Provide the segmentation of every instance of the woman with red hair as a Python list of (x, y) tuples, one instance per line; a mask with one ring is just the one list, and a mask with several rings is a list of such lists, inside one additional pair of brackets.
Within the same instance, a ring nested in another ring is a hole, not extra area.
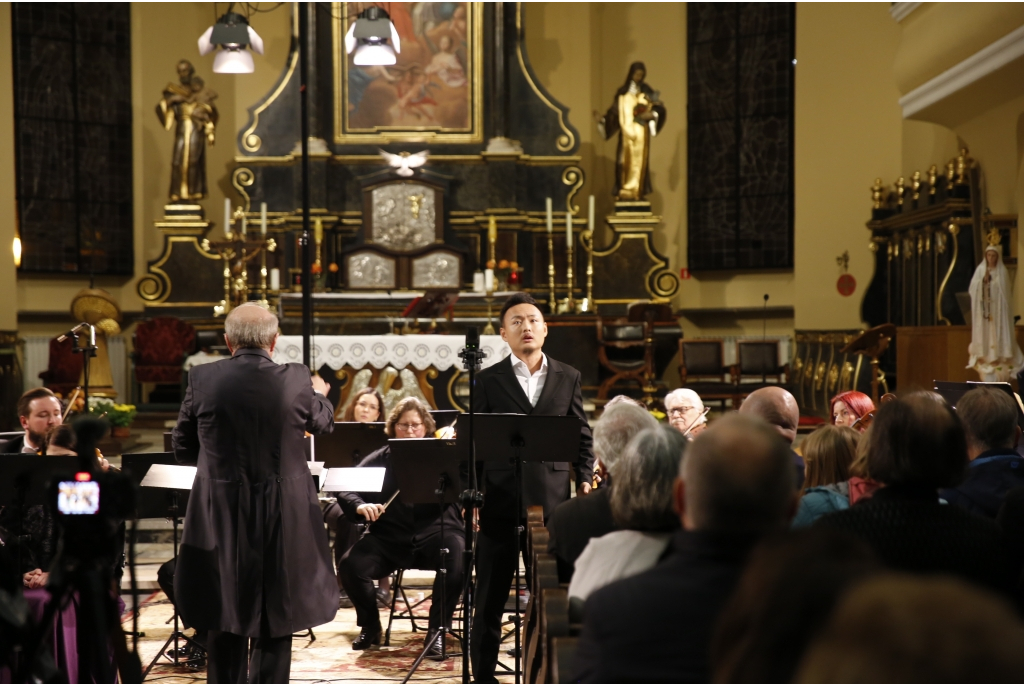
[(831, 401), (833, 425), (852, 427), (863, 431), (867, 426), (853, 426), (856, 422), (874, 411), (875, 407), (870, 397), (858, 391), (852, 390), (838, 394)]

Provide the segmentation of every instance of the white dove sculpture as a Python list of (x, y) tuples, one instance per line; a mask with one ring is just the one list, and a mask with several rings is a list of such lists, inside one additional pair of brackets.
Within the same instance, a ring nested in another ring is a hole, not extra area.
[(401, 176), (406, 177), (412, 176), (414, 173), (413, 169), (421, 166), (425, 164), (429, 156), (429, 150), (424, 150), (417, 153), (402, 152), (399, 154), (393, 154), (379, 149), (380, 156), (386, 161), (388, 165), (396, 169), (396, 173)]

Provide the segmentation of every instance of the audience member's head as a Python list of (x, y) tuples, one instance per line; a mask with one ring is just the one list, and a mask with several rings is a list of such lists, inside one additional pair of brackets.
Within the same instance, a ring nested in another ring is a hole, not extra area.
[(883, 404), (876, 412), (871, 428), (866, 434), (867, 446), (867, 471), (870, 477), (889, 485), (915, 485), (933, 489), (956, 486), (963, 477), (967, 463), (966, 440), (961, 422), (952, 408), (936, 393), (918, 392), (903, 398)]
[(740, 414), (755, 416), (773, 426), (786, 442), (791, 443), (795, 440), (799, 419), (799, 408), (795, 398), (789, 391), (777, 386), (769, 386), (754, 391), (744, 400), (739, 410)]
[(825, 528), (808, 528), (770, 536), (754, 549), (734, 595), (722, 613), (711, 646), (713, 681), (730, 683), (755, 682), (792, 682), (801, 657), (808, 645), (820, 632), (843, 593), (855, 583), (879, 571), (881, 567), (866, 544), (850, 534)]
[(618, 404), (625, 403), (640, 407), (646, 410), (646, 406), (641, 402), (628, 396), (628, 395), (621, 394), (613, 397), (603, 406), (605, 410)]
[(857, 421), (874, 411), (875, 407), (870, 397), (858, 391), (852, 390), (835, 395), (830, 402), (832, 417), (832, 423), (837, 426), (853, 427)]
[(689, 435), (694, 437), (704, 430), (707, 424), (707, 418), (703, 416), (704, 408), (703, 402), (696, 392), (687, 388), (679, 388), (668, 393), (664, 400), (667, 415), (671, 426), (681, 432), (689, 431)]
[(27, 390), (18, 400), (16, 408), (21, 426), (26, 433), (26, 438), (32, 447), (42, 449), (47, 431), (53, 427), (62, 423), (62, 407), (60, 401), (52, 391), (43, 387)]
[(943, 682), (1019, 682), (1024, 671), (1024, 626), (1009, 605), (980, 589), (956, 579), (887, 574), (858, 584), (840, 600), (824, 631), (808, 650), (801, 662), (794, 683)]
[(860, 434), (854, 429), (836, 425), (826, 425), (816, 430), (804, 439), (801, 445), (805, 466), (805, 475), (804, 488), (818, 487), (848, 480), (850, 476), (850, 466), (855, 460)]
[(355, 394), (344, 414), (344, 421), (367, 423), (384, 421), (385, 409), (383, 398), (377, 390), (371, 387), (365, 387)]
[(797, 503), (790, 448), (773, 427), (754, 417), (733, 413), (719, 420), (693, 441), (682, 464), (676, 487), (676, 504), (685, 529), (728, 532), (765, 532), (786, 527), (794, 514)]
[(408, 397), (398, 402), (392, 410), (387, 419), (385, 426), (385, 431), (389, 438), (422, 438), (428, 435), (433, 435), (436, 429), (436, 424), (428, 409), (421, 401), (414, 397)]
[(966, 437), (969, 456), (972, 460), (984, 452), (997, 449), (1012, 449), (1016, 447), (1021, 435), (1017, 422), (1018, 405), (1007, 393), (995, 388), (981, 386), (971, 390), (962, 396), (956, 406), (956, 413), (962, 422)]
[(61, 424), (50, 429), (46, 435), (43, 454), (51, 456), (76, 455), (77, 436), (72, 426), (68, 424)]
[(593, 450), (602, 467), (602, 471), (607, 474), (612, 474), (628, 443), (643, 430), (656, 427), (659, 423), (647, 410), (633, 403), (622, 402), (608, 406), (593, 427)]
[(243, 349), (262, 349), (269, 352), (273, 350), (278, 334), (278, 320), (276, 316), (263, 306), (254, 302), (248, 302), (232, 309), (225, 320), (225, 339), (232, 352)]
[(656, 425), (640, 432), (629, 442), (615, 466), (615, 484), (610, 497), (611, 512), (616, 523), (620, 529), (648, 531), (664, 531), (678, 529), (679, 517), (674, 508), (673, 487), (687, 443), (681, 433), (665, 426)]

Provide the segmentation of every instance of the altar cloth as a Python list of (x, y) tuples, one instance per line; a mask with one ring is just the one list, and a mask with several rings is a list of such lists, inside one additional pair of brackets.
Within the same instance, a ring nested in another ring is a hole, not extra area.
[[(314, 336), (311, 341), (311, 353), (314, 369), (326, 365), (335, 370), (346, 366), (357, 370), (369, 366), (379, 369), (391, 366), (397, 369), (412, 368), (422, 371), (431, 368), (444, 372), (454, 365), (461, 371), (466, 371), (458, 354), (465, 346), (465, 335), (366, 335), (362, 336)], [(272, 356), (276, 363), (302, 362), (302, 336), (280, 336)], [(510, 354), (510, 349), (499, 335), (480, 335), (480, 348), (487, 353), (481, 368), (486, 368), (500, 361)]]

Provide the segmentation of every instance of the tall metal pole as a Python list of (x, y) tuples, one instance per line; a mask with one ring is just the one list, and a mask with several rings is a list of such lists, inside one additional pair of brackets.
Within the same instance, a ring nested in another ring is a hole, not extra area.
[(308, 1), (300, 4), (299, 19), (301, 147), (302, 203), (303, 228), (300, 242), (302, 267), (301, 277), (302, 293), (302, 336), (303, 362), (307, 367), (311, 367), (311, 338), (313, 329), (312, 276), (311, 270), (312, 258), (312, 249), (310, 231), (310, 202), (309, 161), (308, 70), (309, 14), (310, 6)]

